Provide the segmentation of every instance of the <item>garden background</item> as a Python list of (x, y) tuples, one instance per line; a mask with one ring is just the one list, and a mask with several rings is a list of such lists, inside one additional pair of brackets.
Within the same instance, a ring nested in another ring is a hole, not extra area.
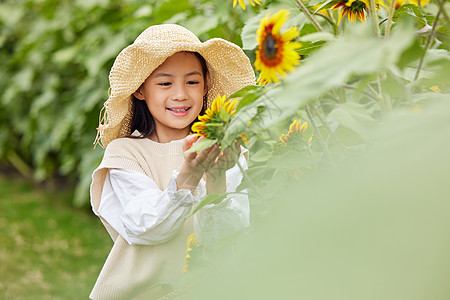
[[(257, 40), (261, 20), (286, 8), (290, 17), (280, 29), (285, 33), (296, 25), (293, 50), (301, 56), (300, 64), (283, 63), (289, 69), (285, 76), (274, 73), (278, 81), (245, 89), (236, 95), (242, 98), (221, 139), (225, 145), (244, 133), (251, 154), (250, 165), (242, 187), (248, 189), (252, 207), (252, 225), (249, 231), (212, 249), (205, 255), (218, 261), (214, 268), (206, 267), (205, 274), (189, 273), (197, 284), (190, 297), (199, 299), (448, 299), (450, 208), (450, 108), (449, 3), (445, 1), (328, 1), (267, 0), (246, 2), (245, 10), (229, 1), (175, 0), (158, 1), (112, 0), (73, 1), (55, 0), (15, 1), (5, 0), (0, 3), (0, 260), (0, 299), (86, 299), (112, 244), (100, 223), (89, 210), (88, 196), (91, 174), (101, 158), (102, 147), (93, 148), (101, 108), (108, 95), (108, 73), (117, 54), (148, 26), (160, 23), (177, 23), (193, 31), (202, 41), (216, 36), (229, 40), (244, 48), (253, 65), (258, 59), (257, 50), (269, 52), (275, 50)], [(339, 17), (342, 10), (352, 8), (353, 2), (366, 17), (366, 22)], [(232, 250), (233, 264), (226, 263), (231, 255)]]

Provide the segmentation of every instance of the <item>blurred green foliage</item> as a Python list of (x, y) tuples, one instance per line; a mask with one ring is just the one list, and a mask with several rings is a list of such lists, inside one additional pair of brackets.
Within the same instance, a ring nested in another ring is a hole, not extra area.
[(27, 181), (10, 178), (0, 174), (0, 192), (2, 196), (0, 203), (0, 298), (5, 300), (14, 299), (33, 299), (37, 300), (58, 299), (87, 299), (112, 244), (111, 240), (104, 230), (100, 220), (93, 218), (88, 210), (74, 210), (70, 191), (61, 189), (50, 191), (39, 188)]
[[(338, 25), (338, 10), (327, 10), (327, 21), (315, 15), (323, 31), (312, 25), (301, 9), (293, 9), (296, 3), (279, 1), (248, 20), (242, 30), (243, 47), (249, 50), (256, 47), (255, 39), (259, 21), (267, 14), (286, 8), (291, 11), (289, 27), (296, 24), (300, 31), (299, 39), (307, 49), (300, 48), (302, 63), (278, 83), (270, 83), (262, 87), (248, 87), (236, 93), (241, 98), (235, 117), (230, 123), (221, 145), (231, 144), (237, 134), (244, 132), (249, 135), (250, 164), (240, 188), (246, 188), (250, 198), (252, 226), (242, 235), (215, 245), (200, 235), (200, 240), (208, 250), (202, 253), (210, 263), (197, 263), (178, 286), (191, 299), (446, 299), (450, 296), (446, 281), (449, 276), (449, 201), (450, 155), (450, 73), (448, 1), (438, 19), (439, 4), (435, 0), (423, 9), (409, 4), (393, 13), (393, 25), (386, 36), (387, 9), (374, 12), (381, 22), (352, 23), (345, 19)], [(286, 134), (294, 120), (308, 121), (309, 127), (304, 133), (297, 131), (287, 142), (279, 139), (281, 134)], [(327, 5), (332, 1), (310, 1), (312, 5)], [(373, 26), (379, 27), (383, 33), (377, 36)], [(214, 201), (215, 196), (202, 201)]]
[[(272, 210), (262, 218), (255, 218), (250, 230), (223, 250), (207, 258), (217, 263), (203, 268), (200, 272), (190, 274), (186, 281), (196, 283), (185, 299), (257, 299), (372, 300), (378, 299), (393, 300), (403, 299), (416, 300), (430, 299), (443, 300), (449, 298), (448, 279), (450, 275), (450, 263), (448, 256), (450, 249), (449, 187), (450, 167), (450, 102), (429, 101), (420, 112), (403, 109), (397, 110), (384, 121), (383, 125), (369, 130), (371, 148), (362, 155), (344, 160), (339, 164), (338, 169), (318, 168), (296, 180), (282, 179), (266, 181), (262, 184), (268, 187), (260, 192), (265, 196), (269, 190), (276, 191), (266, 197)], [(259, 201), (253, 197), (253, 202)]]
[(92, 150), (100, 109), (107, 98), (109, 71), (117, 54), (135, 39), (137, 35), (150, 25), (161, 23), (177, 23), (190, 29), (203, 40), (213, 37), (222, 37), (241, 45), (240, 34), (245, 19), (254, 15), (249, 8), (245, 13), (240, 9), (233, 9), (231, 4), (226, 1), (182, 0), (149, 1), (135, 0), (106, 0), (84, 1), (36, 0), (20, 1), (7, 0), (0, 2), (0, 162), (12, 164), (27, 177), (40, 182), (59, 175), (70, 177), (77, 185), (75, 203), (81, 205), (87, 202), (90, 177), (102, 154), (101, 149)]

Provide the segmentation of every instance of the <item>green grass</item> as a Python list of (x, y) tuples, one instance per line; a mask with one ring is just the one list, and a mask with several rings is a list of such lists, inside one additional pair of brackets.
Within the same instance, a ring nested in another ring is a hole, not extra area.
[(102, 225), (99, 219), (95, 217), (89, 209), (77, 209), (70, 205), (72, 193), (62, 191), (52, 192), (42, 190), (25, 181), (0, 177), (0, 299), (87, 299), (111, 247), (112, 242)]

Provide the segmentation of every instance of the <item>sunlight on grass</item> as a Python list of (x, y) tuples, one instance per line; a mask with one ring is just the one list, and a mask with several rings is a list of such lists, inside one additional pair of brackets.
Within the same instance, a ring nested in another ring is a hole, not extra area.
[(48, 192), (33, 188), (31, 184), (11, 180), (0, 176), (0, 193), (2, 197), (0, 204), (0, 262), (1, 268), (0, 299), (87, 299), (110, 248), (112, 243), (108, 236), (103, 230), (100, 221), (91, 215), (88, 209), (82, 210), (71, 207), (71, 194), (67, 192)]

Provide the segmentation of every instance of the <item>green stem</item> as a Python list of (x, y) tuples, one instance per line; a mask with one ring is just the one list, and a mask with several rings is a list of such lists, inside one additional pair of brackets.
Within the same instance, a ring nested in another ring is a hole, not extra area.
[(381, 35), (378, 23), (378, 16), (376, 11), (375, 0), (369, 0), (369, 14), (372, 21), (373, 27), (377, 37), (380, 38), (381, 36)]
[[(378, 23), (378, 15), (376, 11), (375, 0), (369, 0), (369, 13), (376, 36), (380, 39), (381, 35)], [(383, 97), (382, 87), (380, 74), (377, 74), (378, 92), (380, 96), (381, 104), (383, 111), (388, 112), (391, 110), (391, 106), (390, 99)], [(394, 0), (390, 1), (394, 2)]]
[(320, 25), (315, 19), (311, 13), (303, 3), (301, 0), (296, 0), (296, 2), (301, 9), (306, 15), (308, 18), (316, 28), (318, 31), (322, 32), (323, 30)]
[[(364, 90), (360, 91), (364, 94), (374, 100), (377, 101), (379, 100), (379, 97), (375, 90), (369, 86), (370, 87), (369, 91), (364, 89)], [(348, 84), (345, 84), (341, 85), (343, 88), (348, 89), (356, 90), (356, 87), (353, 86)]]
[(450, 19), (445, 9), (444, 8), (444, 4), (445, 6), (444, 0), (442, 3), (437, 0), (438, 5), (440, 8), (444, 18), (448, 25), (449, 27), (450, 25)]
[(243, 176), (250, 186), (254, 191), (258, 198), (265, 204), (265, 198), (259, 193), (258, 189), (240, 163), (238, 155), (232, 149), (231, 151), (232, 155), (238, 167), (243, 175)]
[(390, 4), (388, 16), (387, 23), (385, 29), (385, 38), (388, 38), (390, 33), (393, 17), (395, 9), (396, 0), (391, 0), (391, 4)]
[(344, 146), (336, 136), (329, 125), (325, 118), (324, 118), (322, 114), (322, 110), (320, 108), (318, 109), (314, 109), (313, 107), (313, 109), (316, 113), (316, 114), (319, 118), (322, 124), (326, 127), (329, 132), (331, 136), (347, 158), (349, 157), (349, 154), (347, 150)]
[(321, 14), (317, 14), (317, 16), (319, 16), (323, 18), (332, 26), (333, 29), (333, 33), (336, 37), (339, 33), (339, 29), (336, 23), (330, 18)]
[(387, 97), (389, 96), (383, 94), (382, 86), (381, 81), (381, 75), (379, 74), (377, 74), (377, 81), (379, 92), (380, 99), (381, 103), (382, 110), (386, 113), (388, 113), (392, 111), (392, 106), (390, 97)]
[(305, 110), (308, 116), (310, 122), (314, 129), (314, 131), (318, 138), (322, 148), (326, 156), (329, 160), (330, 162), (334, 164), (334, 162), (330, 154), (327, 146), (324, 140), (323, 139), (321, 134), (317, 126), (316, 125), (312, 115), (310, 109), (308, 105), (306, 105), (305, 108)]
[(431, 44), (432, 37), (434, 36), (435, 29), (437, 25), (438, 20), (442, 10), (443, 10), (444, 6), (446, 0), (442, 0), (442, 5), (439, 5), (439, 9), (437, 13), (436, 17), (433, 24), (432, 29), (427, 39), (423, 54), (421, 57), (414, 79), (414, 81), (417, 81), (418, 78), (423, 65), (423, 60), (424, 62), (425, 55)]
[(379, 101), (381, 97), (375, 89), (369, 84), (368, 86), (367, 84), (367, 88), (372, 92), (372, 94), (376, 96), (377, 103)]
[(345, 103), (347, 102), (345, 90), (342, 88), (338, 88), (338, 92), (339, 102), (341, 103)]

